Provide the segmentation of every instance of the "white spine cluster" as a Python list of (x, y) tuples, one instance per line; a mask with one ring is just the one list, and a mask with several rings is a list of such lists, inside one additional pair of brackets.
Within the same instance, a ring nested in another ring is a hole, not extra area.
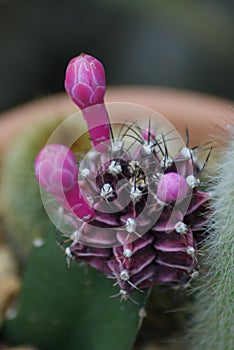
[(106, 183), (106, 185), (105, 183), (101, 189), (100, 196), (106, 200), (108, 200), (108, 199), (113, 197), (113, 190), (112, 186), (108, 183)]
[(193, 188), (199, 185), (200, 184), (200, 180), (193, 175), (189, 175), (186, 179), (186, 181), (189, 187)]
[(114, 140), (111, 145), (111, 150), (113, 153), (118, 152), (122, 150), (124, 144), (122, 140)]
[(137, 188), (134, 187), (136, 186), (132, 186), (130, 194), (130, 197), (132, 201), (137, 201), (141, 199), (142, 195), (142, 191), (141, 191)]
[(173, 159), (169, 157), (164, 156), (161, 160), (160, 163), (161, 167), (166, 169), (172, 165), (173, 163)]
[(128, 281), (130, 277), (128, 270), (122, 270), (120, 273), (120, 279), (124, 281)]
[(181, 234), (185, 234), (188, 230), (188, 228), (186, 224), (180, 221), (176, 223), (175, 228), (176, 232), (177, 232)]
[(146, 142), (145, 142), (143, 146), (143, 149), (146, 154), (149, 155), (152, 153), (154, 144), (151, 142), (150, 143)]
[(122, 172), (122, 168), (120, 164), (119, 164), (114, 161), (113, 160), (109, 166), (108, 171), (108, 172), (112, 174), (116, 175)]
[(132, 250), (128, 248), (125, 248), (123, 252), (124, 257), (129, 258), (132, 256)]
[(126, 228), (127, 232), (132, 233), (135, 231), (136, 227), (136, 221), (134, 219), (130, 218), (129, 217), (126, 221)]

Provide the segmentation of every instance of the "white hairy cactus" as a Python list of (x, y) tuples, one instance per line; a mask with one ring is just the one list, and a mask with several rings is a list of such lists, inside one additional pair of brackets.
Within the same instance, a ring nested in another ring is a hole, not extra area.
[(213, 181), (211, 200), (212, 214), (208, 226), (209, 234), (205, 245), (204, 260), (206, 272), (199, 282), (193, 312), (193, 324), (190, 330), (191, 350), (229, 350), (234, 349), (234, 173), (234, 127), (228, 127), (229, 136), (227, 143), (219, 158), (219, 161), (214, 168), (216, 173)]

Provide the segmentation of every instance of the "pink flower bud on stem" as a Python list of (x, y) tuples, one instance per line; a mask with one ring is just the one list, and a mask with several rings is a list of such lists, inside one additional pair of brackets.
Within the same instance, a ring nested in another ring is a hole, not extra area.
[[(110, 137), (110, 128), (108, 115), (104, 104), (99, 104), (83, 110), (82, 111), (82, 112), (88, 128), (91, 141), (92, 145), (99, 151), (104, 151), (108, 148), (104, 146), (109, 143)], [(99, 145), (100, 143), (104, 143), (103, 145)]]
[(94, 211), (82, 196), (78, 183), (78, 168), (74, 154), (65, 146), (58, 144), (51, 144), (44, 147), (39, 153), (35, 161), (34, 167), (37, 180), (42, 188), (48, 193), (52, 194), (56, 199), (66, 210), (71, 211), (80, 218), (92, 218), (94, 215)]
[[(89, 131), (92, 144), (95, 148), (102, 142), (110, 141), (110, 128), (108, 114), (104, 104), (104, 97), (106, 89), (105, 74), (103, 65), (95, 58), (89, 55), (82, 53), (70, 61), (67, 67), (65, 81), (65, 88), (68, 94), (76, 105), (81, 109)], [(87, 108), (92, 106), (96, 106), (93, 108)], [(103, 150), (101, 148), (97, 150)]]

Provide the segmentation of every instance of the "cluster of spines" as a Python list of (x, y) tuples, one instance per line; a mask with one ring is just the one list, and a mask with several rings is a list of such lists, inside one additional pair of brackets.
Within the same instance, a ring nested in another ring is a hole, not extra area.
[[(81, 230), (66, 251), (74, 260), (87, 263), (103, 272), (109, 278), (114, 279), (120, 288), (120, 294), (122, 298), (127, 298), (133, 289), (141, 289), (156, 283), (168, 283), (186, 286), (193, 278), (197, 277), (199, 268), (197, 254), (197, 242), (203, 240), (204, 233), (202, 227), (206, 219), (203, 215), (208, 209), (207, 204), (208, 198), (206, 194), (198, 190), (199, 179), (193, 175), (183, 177), (175, 172), (176, 167), (174, 160), (167, 167), (157, 168), (156, 172), (162, 174), (155, 177), (154, 194), (146, 181), (143, 169), (140, 166), (140, 162), (136, 160), (123, 161), (119, 157), (108, 162), (101, 169), (95, 179), (95, 174), (89, 173), (89, 180), (93, 179), (98, 184), (99, 196), (95, 207), (101, 209), (103, 203), (108, 203), (110, 207), (113, 200), (119, 198), (116, 194), (114, 182), (118, 183), (118, 179), (127, 178), (129, 184), (134, 183), (133, 179), (138, 173), (143, 180), (145, 185), (140, 188), (132, 186), (140, 192), (139, 196), (132, 198), (132, 192), (130, 184), (126, 193), (129, 198), (129, 204), (122, 211), (105, 213), (96, 209), (93, 224), (99, 226), (101, 230), (107, 228), (114, 228), (116, 241), (119, 245), (112, 247), (90, 247), (78, 241), (83, 238)], [(141, 218), (143, 226), (150, 223), (149, 217), (153, 210), (161, 209), (161, 213), (156, 223), (151, 226), (144, 235), (138, 234), (137, 218), (145, 207), (149, 196), (151, 197), (149, 208), (146, 215)], [(191, 188), (192, 194), (190, 203), (184, 216), (180, 211), (173, 213), (173, 208), (176, 201), (181, 201), (187, 196), (187, 187)], [(189, 168), (193, 163), (192, 159), (186, 156), (192, 152), (187, 149), (187, 155), (184, 149), (178, 157), (184, 168)], [(90, 231), (92, 235), (92, 227), (90, 223), (86, 225), (85, 234)], [(160, 180), (164, 173), (170, 182)], [(162, 164), (157, 158), (157, 165)], [(101, 241), (102, 245), (105, 246), (105, 241)], [(90, 165), (91, 169), (96, 167)], [(158, 199), (159, 196), (164, 202)], [(194, 171), (197, 173), (198, 167)], [(95, 245), (95, 240), (91, 243)], [(163, 185), (159, 186), (161, 181)]]

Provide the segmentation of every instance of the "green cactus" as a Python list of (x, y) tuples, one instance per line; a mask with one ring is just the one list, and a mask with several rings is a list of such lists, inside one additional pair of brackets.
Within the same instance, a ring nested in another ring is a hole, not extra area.
[(233, 175), (234, 163), (233, 152), (234, 154), (234, 129), (230, 127), (230, 135), (227, 147), (221, 151), (218, 163), (214, 165), (215, 172), (211, 194), (211, 204), (213, 211), (208, 227), (209, 234), (204, 251), (203, 263), (204, 267), (207, 271), (199, 281), (196, 290), (195, 301), (191, 311), (193, 318), (191, 327), (189, 331), (190, 344), (192, 350), (229, 350), (234, 349), (234, 246), (234, 179)]
[[(39, 187), (35, 179), (33, 168), (35, 156), (45, 143), (52, 131), (58, 123), (45, 123), (34, 130), (29, 130), (15, 143), (3, 162), (2, 175), (2, 194), (3, 202), (1, 212), (7, 231), (21, 256), (28, 264), (24, 275), (15, 318), (6, 320), (2, 334), (6, 342), (11, 345), (30, 344), (37, 346), (41, 350), (53, 349), (60, 350), (72, 350), (76, 349), (95, 350), (100, 349), (125, 350), (131, 349), (144, 314), (144, 307), (148, 294), (137, 292), (133, 294), (134, 302), (130, 300), (120, 303), (119, 298), (110, 298), (111, 295), (116, 294), (116, 289), (112, 287), (113, 281), (109, 280), (99, 272), (87, 266), (81, 268), (75, 263), (68, 268), (65, 257), (60, 249), (56, 244), (55, 229), (43, 209), (40, 196)], [(83, 140), (82, 148), (86, 146)], [(75, 145), (76, 151), (80, 145)]]
[(112, 288), (113, 282), (107, 279), (104, 275), (89, 267), (79, 268), (75, 262), (68, 268), (59, 248), (55, 244), (52, 233), (41, 247), (34, 247), (24, 279), (16, 318), (7, 321), (4, 330), (4, 336), (10, 344), (18, 345), (28, 343), (35, 345), (41, 350), (73, 350), (77, 349), (94, 350), (126, 350), (131, 349), (144, 313), (144, 306), (148, 294), (135, 293), (133, 297), (138, 305), (129, 300), (120, 304), (119, 298), (110, 298), (110, 294), (115, 294), (115, 289)]
[(40, 192), (34, 174), (34, 167), (33, 169), (34, 160), (37, 154), (47, 141), (52, 132), (62, 119), (58, 118), (57, 120), (43, 123), (29, 128), (17, 139), (7, 153), (2, 162), (1, 177), (1, 203), (0, 207), (3, 223), (6, 229), (8, 238), (21, 261), (26, 262), (34, 238), (43, 238), (49, 231), (53, 230), (53, 226), (50, 222), (40, 200)]

